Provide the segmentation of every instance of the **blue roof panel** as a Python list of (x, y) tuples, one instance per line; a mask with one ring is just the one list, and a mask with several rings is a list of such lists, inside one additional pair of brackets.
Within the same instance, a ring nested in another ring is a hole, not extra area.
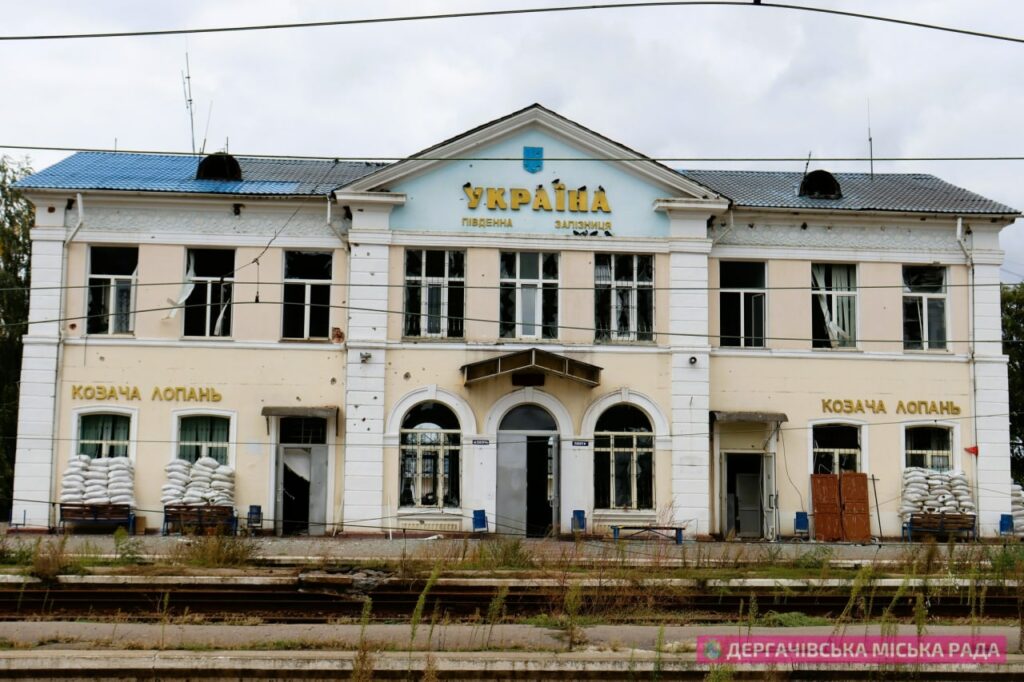
[(19, 181), (15, 186), (21, 189), (48, 189), (138, 191), (247, 195), (276, 195), (285, 196), (326, 194), (336, 188), (378, 169), (385, 164), (361, 162), (276, 158), (236, 157), (242, 169), (242, 181), (212, 180), (196, 180), (195, 175), (201, 156), (107, 152), (79, 152), (54, 165)]

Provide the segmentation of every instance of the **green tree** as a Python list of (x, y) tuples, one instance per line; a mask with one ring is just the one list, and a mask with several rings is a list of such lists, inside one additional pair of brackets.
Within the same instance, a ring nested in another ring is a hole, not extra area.
[(0, 156), (0, 519), (8, 519), (10, 514), (17, 426), (19, 387), (22, 353), (22, 336), (27, 327), (30, 274), (29, 264), (30, 248), (30, 229), (34, 222), (34, 208), (12, 185), (31, 172), (27, 161), (18, 161), (6, 156)]
[(1024, 282), (1013, 285), (1003, 285), (1002, 290), (1002, 319), (1004, 343), (1004, 351), (1009, 359), (1008, 370), (1010, 421), (1011, 461), (1012, 477), (1017, 481), (1024, 481)]

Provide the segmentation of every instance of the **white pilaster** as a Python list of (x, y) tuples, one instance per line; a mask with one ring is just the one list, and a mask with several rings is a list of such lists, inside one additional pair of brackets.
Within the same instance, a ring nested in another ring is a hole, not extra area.
[(710, 507), (709, 397), (710, 393), (709, 373), (708, 312), (708, 257), (712, 242), (706, 238), (707, 213), (699, 214), (670, 211), (672, 242), (670, 257), (670, 299), (669, 322), (671, 353), (672, 514), (675, 523), (686, 524), (690, 535), (709, 533)]
[(395, 525), (385, 519), (383, 462), (384, 444), (385, 347), (387, 338), (388, 279), (389, 249), (384, 235), (351, 230), (349, 236), (351, 247), (349, 279), (349, 326), (345, 399), (345, 449), (343, 515), (346, 530), (357, 532), (373, 527)]
[(31, 280), (29, 327), (23, 338), (23, 344), (18, 423), (18, 433), (15, 457), (12, 522), (31, 528), (48, 527), (51, 523), (50, 504), (53, 488), (56, 435), (55, 414), (60, 335), (61, 289), (63, 274), (63, 244), (64, 232), (62, 228), (37, 226), (32, 229)]
[(1008, 369), (1007, 358), (1002, 354), (999, 273), (998, 262), (975, 263), (974, 294), (975, 381), (974, 394), (976, 444), (978, 448), (977, 465), (977, 476), (979, 531), (982, 535), (997, 535), (1001, 514), (1010, 514), (1010, 467)]

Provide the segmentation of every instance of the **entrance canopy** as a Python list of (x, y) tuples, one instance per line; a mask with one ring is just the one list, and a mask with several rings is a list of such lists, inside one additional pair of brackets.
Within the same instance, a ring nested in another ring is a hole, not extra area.
[(542, 373), (577, 381), (591, 387), (597, 386), (600, 382), (600, 373), (603, 368), (540, 349), (528, 349), (468, 364), (461, 367), (465, 385), (469, 385), (506, 374), (519, 375), (528, 375)]
[(787, 414), (775, 412), (737, 411), (711, 411), (716, 421), (724, 423), (736, 422), (757, 423), (779, 423), (788, 422)]
[(262, 406), (261, 415), (267, 418), (267, 429), (269, 434), (271, 417), (292, 417), (321, 418), (327, 420), (334, 420), (336, 425), (339, 412), (339, 408), (335, 406)]

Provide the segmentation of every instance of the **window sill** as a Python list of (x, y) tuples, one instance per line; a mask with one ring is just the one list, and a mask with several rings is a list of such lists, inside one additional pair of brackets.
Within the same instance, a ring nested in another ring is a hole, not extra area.
[(953, 353), (950, 348), (944, 348), (942, 349), (903, 349), (903, 353), (910, 355), (952, 355)]
[(232, 337), (214, 336), (182, 336), (178, 339), (185, 342), (194, 341), (209, 341), (229, 343), (236, 340)]
[(82, 334), (80, 338), (105, 338), (128, 339), (135, 338), (134, 332), (127, 333), (90, 333)]
[(654, 339), (650, 340), (598, 340), (594, 339), (593, 346), (620, 346), (627, 345), (650, 346), (656, 346), (658, 342)]
[(620, 522), (630, 523), (635, 522), (652, 522), (657, 520), (657, 512), (652, 509), (595, 509), (593, 512), (594, 521), (608, 524)]
[(332, 342), (327, 338), (310, 338), (306, 339), (300, 338), (280, 338), (278, 342), (284, 344), (305, 344), (330, 345)]
[(446, 343), (465, 343), (465, 337), (429, 336), (403, 336), (400, 340), (404, 343), (417, 343), (421, 342), (428, 343), (435, 343), (439, 342)]
[(810, 349), (814, 352), (837, 353), (856, 353), (863, 352), (861, 348), (856, 346), (854, 347), (813, 347)]
[(461, 508), (455, 507), (399, 507), (397, 510), (397, 515), (403, 517), (420, 517), (426, 519), (434, 519), (443, 517), (447, 519), (454, 518), (463, 518), (463, 512)]

